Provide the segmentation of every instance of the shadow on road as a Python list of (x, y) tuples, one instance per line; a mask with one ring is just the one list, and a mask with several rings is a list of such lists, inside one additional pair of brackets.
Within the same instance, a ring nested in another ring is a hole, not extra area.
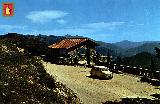
[[(117, 102), (119, 101), (107, 101), (104, 103), (101, 104), (160, 104), (160, 100), (158, 99), (153, 99), (153, 100), (145, 98), (123, 98), (122, 101)], [(159, 97), (159, 94), (158, 95)]]
[(95, 76), (94, 76), (88, 75), (90, 76), (85, 76), (88, 78), (101, 80), (110, 80), (112, 79), (106, 78), (102, 78)]
[(154, 86), (160, 86), (160, 81), (156, 79), (153, 79), (145, 77), (141, 77), (141, 80), (139, 81), (143, 82), (147, 82)]

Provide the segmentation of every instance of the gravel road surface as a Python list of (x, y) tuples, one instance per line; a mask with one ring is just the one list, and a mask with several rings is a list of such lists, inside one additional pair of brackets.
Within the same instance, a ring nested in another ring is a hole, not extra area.
[(103, 80), (95, 79), (88, 77), (89, 75), (90, 68), (78, 67), (71, 66), (57, 65), (49, 63), (43, 62), (44, 65), (48, 73), (55, 76), (56, 80), (61, 82), (74, 91), (84, 104), (101, 104), (102, 102), (109, 101), (119, 100), (122, 98), (127, 98), (125, 97), (132, 98), (138, 97), (149, 98), (153, 98), (149, 95), (153, 94), (158, 93), (160, 94), (160, 89), (147, 83), (142, 83), (140, 82), (138, 77), (132, 75), (124, 74), (113, 74), (113, 79), (109, 80)]

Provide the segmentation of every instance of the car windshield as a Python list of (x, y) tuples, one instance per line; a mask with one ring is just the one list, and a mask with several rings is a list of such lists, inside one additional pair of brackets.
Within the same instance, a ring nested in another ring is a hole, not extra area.
[(94, 68), (95, 70), (104, 71), (108, 71), (108, 68), (104, 66), (95, 66)]

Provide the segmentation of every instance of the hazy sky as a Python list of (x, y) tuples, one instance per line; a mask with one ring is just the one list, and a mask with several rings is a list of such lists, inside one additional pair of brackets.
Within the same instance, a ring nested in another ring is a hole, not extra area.
[[(0, 16), (0, 34), (11, 32), (16, 32), (26, 34), (30, 34), (61, 35), (67, 35), (65, 34), (86, 36), (96, 40), (99, 40), (107, 42), (115, 42), (123, 40), (139, 41), (148, 40), (160, 40), (160, 0), (0, 0), (1, 4), (6, 1), (11, 1), (15, 3), (15, 12), (13, 17), (6, 17)], [(0, 10), (2, 10), (2, 6), (0, 6)]]

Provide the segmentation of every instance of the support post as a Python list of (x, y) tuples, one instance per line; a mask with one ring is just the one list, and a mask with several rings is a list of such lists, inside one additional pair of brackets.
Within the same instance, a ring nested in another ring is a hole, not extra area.
[(87, 53), (86, 51), (87, 59), (87, 64), (90, 65), (90, 48), (91, 47), (87, 46)]

